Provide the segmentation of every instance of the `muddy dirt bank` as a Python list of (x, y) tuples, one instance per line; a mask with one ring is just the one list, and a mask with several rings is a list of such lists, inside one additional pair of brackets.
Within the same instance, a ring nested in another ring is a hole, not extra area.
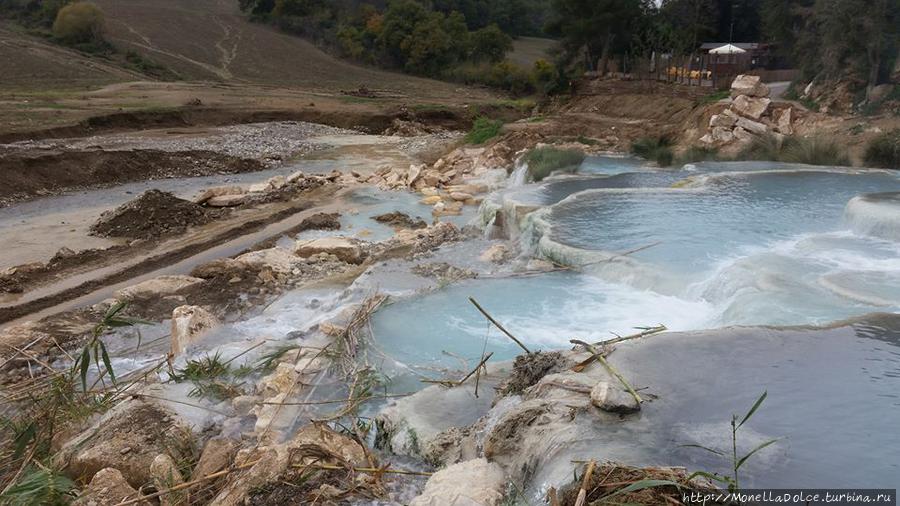
[(209, 151), (168, 152), (159, 150), (138, 150), (119, 151), (95, 150), (74, 151), (52, 150), (39, 150), (7, 153), (0, 157), (0, 173), (4, 182), (0, 187), (0, 206), (6, 206), (13, 202), (85, 188), (108, 187), (130, 182), (167, 178), (239, 173), (259, 171), (267, 168), (264, 163), (257, 160), (240, 158)]
[[(9, 143), (30, 140), (53, 139), (162, 128), (189, 127), (211, 127), (253, 123), (288, 121), (300, 121), (356, 130), (367, 133), (380, 133), (390, 128), (395, 120), (414, 121), (450, 130), (464, 130), (470, 128), (473, 118), (471, 112), (446, 108), (425, 109), (413, 111), (403, 106), (383, 111), (376, 110), (366, 111), (339, 110), (332, 108), (318, 108), (312, 102), (304, 108), (289, 110), (264, 110), (252, 111), (214, 108), (190, 107), (145, 111), (123, 112), (91, 117), (74, 125), (24, 132), (0, 133), (0, 143)], [(521, 116), (521, 114), (507, 111), (506, 115)], [(503, 108), (493, 108), (492, 112), (501, 113)]]

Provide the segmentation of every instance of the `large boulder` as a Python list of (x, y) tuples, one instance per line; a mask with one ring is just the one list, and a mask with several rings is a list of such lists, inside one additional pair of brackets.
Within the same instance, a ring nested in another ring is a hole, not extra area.
[(332, 254), (342, 261), (351, 264), (361, 264), (367, 256), (363, 250), (361, 241), (349, 238), (339, 237), (326, 237), (298, 243), (295, 248), (294, 253), (301, 257), (310, 257), (322, 253)]
[(179, 356), (192, 344), (198, 340), (208, 331), (220, 325), (216, 317), (202, 307), (186, 305), (175, 308), (172, 313), (170, 338), (171, 342), (171, 351), (174, 356)]
[(793, 119), (793, 109), (789, 106), (788, 108), (782, 109), (775, 117), (776, 128), (779, 133), (786, 135), (793, 135), (793, 129), (792, 123)]
[(767, 110), (771, 102), (770, 98), (762, 98), (740, 95), (734, 99), (731, 106), (732, 110), (742, 116), (756, 120), (763, 116)]
[(737, 127), (742, 128), (747, 131), (753, 134), (762, 135), (768, 132), (769, 130), (768, 126), (763, 123), (751, 120), (747, 118), (740, 118), (737, 122)]
[(190, 437), (190, 429), (180, 421), (176, 415), (153, 403), (138, 401), (127, 401), (117, 406), (103, 416), (91, 427), (63, 445), (58, 455), (61, 462), (67, 464), (66, 471), (70, 476), (83, 480), (90, 480), (102, 469), (112, 467), (118, 469), (129, 485), (137, 489), (150, 483), (152, 479), (150, 468), (157, 456), (169, 452), (174, 436)]
[(746, 75), (738, 75), (732, 83), (731, 88), (731, 97), (735, 98), (741, 95), (752, 97), (768, 97), (770, 92), (768, 86), (761, 82), (760, 76)]
[(495, 463), (489, 462), (483, 457), (452, 465), (437, 472), (429, 478), (424, 489), (421, 494), (410, 502), (409, 506), (492, 506), (500, 504), (506, 495), (507, 487), (507, 478), (502, 468)]

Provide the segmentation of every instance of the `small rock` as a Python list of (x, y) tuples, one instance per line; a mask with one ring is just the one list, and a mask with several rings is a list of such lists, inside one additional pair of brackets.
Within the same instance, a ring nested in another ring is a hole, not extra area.
[[(94, 475), (89, 484), (72, 504), (76, 506), (112, 506), (136, 499), (140, 495), (125, 479), (118, 469), (107, 467), (99, 471)], [(150, 502), (142, 500), (134, 504), (138, 506), (150, 506)]]
[(463, 192), (452, 192), (450, 195), (451, 198), (456, 201), (464, 201), (472, 199), (473, 197), (471, 194)]
[(273, 372), (260, 380), (258, 387), (258, 392), (265, 397), (271, 397), (282, 393), (286, 394), (290, 392), (297, 381), (298, 375), (294, 369), (294, 365), (289, 363), (280, 363)]
[(362, 263), (366, 256), (361, 246), (361, 242), (353, 239), (340, 237), (326, 237), (304, 242), (298, 243), (293, 253), (301, 257), (310, 257), (322, 253), (327, 253), (335, 256), (341, 261), (352, 264), (358, 264)]
[(206, 332), (219, 325), (218, 319), (202, 307), (185, 305), (177, 307), (173, 311), (171, 323), (171, 352), (177, 357), (186, 350), (188, 346), (200, 339)]
[(286, 180), (288, 184), (292, 184), (300, 180), (305, 178), (305, 174), (301, 171), (297, 171), (289, 175)]
[(192, 479), (198, 479), (213, 474), (222, 470), (231, 465), (232, 460), (238, 449), (238, 444), (235, 440), (221, 436), (217, 436), (212, 438), (207, 442), (193, 471)]
[[(157, 490), (163, 490), (177, 486), (184, 483), (184, 479), (171, 456), (165, 453), (161, 453), (155, 457), (150, 467), (150, 474), (153, 480), (153, 484)], [(187, 497), (187, 491), (182, 490), (176, 491), (160, 496), (160, 506), (179, 506), (188, 504)]]
[(425, 198), (420, 201), (422, 204), (427, 205), (434, 205), (441, 202), (442, 198), (438, 195), (433, 195)]
[(641, 409), (640, 404), (627, 392), (621, 389), (612, 387), (609, 382), (601, 381), (596, 384), (592, 389), (590, 393), (591, 403), (596, 407), (604, 411), (621, 414), (627, 414), (636, 412)]

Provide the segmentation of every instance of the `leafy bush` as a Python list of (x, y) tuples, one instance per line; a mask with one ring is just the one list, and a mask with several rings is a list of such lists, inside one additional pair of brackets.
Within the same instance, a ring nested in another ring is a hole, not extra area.
[(560, 171), (575, 172), (585, 158), (584, 152), (572, 149), (561, 149), (550, 146), (534, 148), (527, 153), (523, 159), (528, 165), (528, 171), (533, 181), (538, 182), (542, 180), (553, 172)]
[(822, 137), (787, 137), (782, 140), (773, 135), (757, 136), (751, 144), (740, 153), (738, 159), (767, 160), (791, 163), (799, 163), (817, 165), (850, 165), (850, 160), (844, 149), (833, 141)]
[(511, 51), (513, 46), (511, 37), (505, 33), (494, 23), (478, 30), (474, 31), (469, 34), (471, 47), (469, 57), (473, 61), (487, 61), (492, 63), (496, 63), (503, 60), (507, 52)]
[(102, 41), (102, 34), (104, 26), (104, 14), (93, 2), (80, 1), (62, 7), (58, 13), (52, 28), (53, 35), (63, 42), (71, 44), (81, 44)]
[(465, 142), (472, 144), (482, 144), (498, 135), (504, 123), (499, 120), (493, 120), (482, 116), (476, 118), (470, 131), (465, 138)]
[(900, 169), (900, 129), (893, 129), (895, 130), (883, 133), (870, 141), (866, 148), (864, 155), (865, 163), (870, 166), (895, 169)]
[(476, 63), (470, 62), (451, 67), (443, 72), (441, 77), (449, 80), (456, 81), (471, 85), (482, 85), (503, 90), (508, 92), (515, 96), (526, 95), (534, 91), (534, 86), (528, 71), (521, 67), (508, 61), (503, 61), (498, 63), (492, 64), (486, 62)]
[(644, 137), (633, 142), (631, 148), (631, 152), (636, 155), (646, 159), (655, 161), (661, 167), (666, 167), (671, 165), (674, 159), (674, 155), (670, 147), (671, 143), (666, 137)]

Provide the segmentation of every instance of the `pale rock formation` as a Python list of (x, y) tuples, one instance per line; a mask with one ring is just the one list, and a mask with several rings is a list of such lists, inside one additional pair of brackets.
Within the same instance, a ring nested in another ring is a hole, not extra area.
[(506, 494), (507, 482), (506, 475), (501, 467), (483, 458), (479, 458), (452, 465), (439, 471), (430, 477), (422, 493), (410, 502), (409, 506), (495, 506), (501, 503)]
[(208, 331), (219, 326), (219, 323), (215, 316), (205, 309), (198, 306), (184, 305), (173, 309), (171, 324), (171, 352), (175, 356), (181, 355), (189, 346), (197, 341)]

